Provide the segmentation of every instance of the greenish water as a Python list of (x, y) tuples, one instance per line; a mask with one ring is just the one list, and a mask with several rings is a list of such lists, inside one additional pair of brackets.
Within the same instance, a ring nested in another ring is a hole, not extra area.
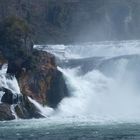
[(77, 121), (71, 122), (63, 122), (65, 123), (59, 122), (50, 122), (46, 119), (42, 119), (38, 120), (32, 119), (34, 120), (21, 120), (6, 122), (0, 122), (0, 140), (140, 140), (140, 124), (120, 123), (110, 123), (104, 124), (104, 123), (84, 122), (75, 122)]

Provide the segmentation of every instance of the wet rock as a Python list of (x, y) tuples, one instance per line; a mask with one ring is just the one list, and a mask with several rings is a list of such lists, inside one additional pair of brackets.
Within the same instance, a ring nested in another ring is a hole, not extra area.
[(18, 117), (21, 118), (25, 119), (38, 118), (43, 118), (44, 116), (40, 113), (40, 109), (39, 111), (34, 104), (30, 102), (27, 96), (23, 96), (23, 101), (15, 106), (15, 111)]
[(0, 121), (8, 120), (12, 120), (16, 118), (15, 117), (12, 113), (10, 106), (10, 105), (2, 103), (1, 105), (0, 103)]
[[(28, 96), (45, 106), (46, 105), (55, 108), (63, 98), (69, 95), (68, 92), (67, 85), (66, 87), (65, 81), (62, 74), (57, 68), (55, 61), (55, 57), (51, 54), (46, 52), (40, 51), (35, 51), (32, 55), (33, 61), (31, 61), (32, 68), (35, 68), (33, 69), (26, 69), (26, 67), (19, 67), (19, 70), (16, 64), (16, 69), (14, 69), (14, 72), (17, 77), (17, 78), (22, 95), (22, 97), (20, 94), (12, 93), (12, 91), (4, 87), (0, 89), (2, 91), (5, 93), (2, 97), (1, 101), (6, 104), (11, 105), (15, 104), (15, 113), (16, 111), (18, 117), (21, 118), (25, 119), (34, 118), (39, 118), (44, 117), (36, 107), (34, 104), (29, 101)], [(13, 74), (13, 70), (10, 74), (10, 70), (8, 76), (9, 76)], [(18, 75), (16, 75), (16, 74), (18, 70)], [(25, 66), (27, 65), (26, 63)]]
[(20, 95), (16, 93), (12, 93), (12, 91), (8, 89), (3, 87), (3, 88), (0, 89), (2, 91), (6, 93), (2, 96), (1, 102), (9, 104), (9, 105), (16, 104), (21, 100), (21, 95)]
[(67, 87), (65, 81), (61, 72), (57, 70), (55, 71), (54, 72), (52, 76), (52, 78), (50, 82), (50, 87), (48, 91), (46, 91), (47, 97), (47, 104), (51, 107), (55, 108), (64, 97), (69, 96)]
[(65, 83), (65, 81), (61, 72), (59, 71), (58, 70), (55, 63), (55, 57), (52, 55), (46, 52), (39, 51), (36, 56), (37, 60), (36, 61), (36, 68), (32, 71), (23, 71), (19, 77), (19, 79), (18, 79), (21, 90), (22, 93), (27, 96), (31, 97), (43, 105), (48, 105), (52, 107), (56, 107), (61, 100), (65, 97), (68, 96), (68, 92), (67, 87)]
[[(17, 104), (15, 108), (17, 115), (21, 118), (38, 118), (42, 117), (35, 105), (29, 101), (28, 96), (35, 100), (43, 105), (48, 105), (55, 108), (64, 97), (68, 96), (68, 92), (66, 84), (62, 74), (57, 68), (55, 61), (55, 57), (51, 54), (43, 51), (33, 50), (33, 46), (32, 35), (30, 27), (25, 20), (21, 19), (22, 18), (15, 16), (6, 18), (0, 22), (0, 51), (4, 57), (8, 62), (8, 68), (7, 72), (10, 76), (13, 75), (17, 78), (21, 92), (23, 97), (4, 87), (0, 90), (5, 93), (2, 97), (2, 102), (10, 105)], [(3, 58), (0, 62), (0, 65), (2, 61), (3, 63)]]

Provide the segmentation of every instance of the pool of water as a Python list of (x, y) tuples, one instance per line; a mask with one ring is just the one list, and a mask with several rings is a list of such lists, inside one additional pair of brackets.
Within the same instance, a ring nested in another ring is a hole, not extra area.
[(71, 122), (63, 122), (65, 123), (59, 122), (50, 122), (46, 119), (42, 119), (38, 120), (32, 119), (34, 120), (21, 120), (0, 122), (0, 140), (140, 140), (140, 124), (132, 123), (134, 124), (126, 123), (105, 123), (85, 122), (75, 122), (77, 121)]

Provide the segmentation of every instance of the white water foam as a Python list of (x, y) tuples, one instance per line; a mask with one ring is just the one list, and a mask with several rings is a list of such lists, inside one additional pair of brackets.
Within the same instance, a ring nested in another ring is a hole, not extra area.
[(11, 105), (10, 107), (13, 115), (14, 115), (16, 120), (19, 119), (15, 111), (15, 105)]
[(0, 103), (2, 103), (1, 100), (3, 96), (5, 93), (1, 91), (0, 92)]
[(4, 87), (12, 91), (12, 93), (18, 94), (22, 94), (20, 92), (20, 90), (17, 80), (15, 76), (11, 76), (6, 73), (7, 71), (8, 65), (6, 64), (4, 64), (1, 69), (0, 72), (0, 87)]
[[(97, 121), (130, 121), (128, 122), (136, 121), (140, 121), (140, 97), (139, 90), (140, 92), (139, 83), (139, 65), (140, 61), (136, 58), (132, 60), (127, 58), (122, 58), (117, 60), (113, 59), (112, 60), (114, 64), (112, 66), (110, 63), (102, 64), (103, 68), (95, 70), (94, 69), (83, 75), (79, 75), (80, 68), (71, 68), (73, 69), (65, 68), (58, 68), (63, 73), (67, 83), (71, 96), (71, 97), (63, 99), (59, 105), (58, 109), (54, 118), (61, 119), (75, 118), (78, 121), (83, 119), (90, 121), (92, 120)], [(79, 56), (79, 58), (91, 57), (96, 56), (104, 56), (108, 58), (113, 58), (117, 56), (125, 55), (129, 55), (140, 54), (140, 41), (122, 41), (120, 42), (109, 42), (91, 43), (76, 45), (69, 45), (67, 46), (63, 45), (65, 53), (65, 57), (68, 59), (74, 58), (75, 59), (77, 58), (72, 56)], [(51, 52), (55, 47), (62, 48), (62, 45), (51, 45), (43, 50), (47, 50), (51, 47), (53, 48)], [(104, 64), (108, 70), (108, 74), (106, 74)], [(60, 59), (63, 57), (61, 55)], [(53, 53), (56, 54), (56, 52)]]
[(140, 40), (132, 40), (128, 41), (112, 41), (98, 42), (94, 42), (84, 43), (72, 45), (35, 45), (34, 48), (36, 49), (43, 50), (49, 52), (53, 54), (61, 59), (71, 59), (84, 58), (96, 56), (102, 56), (111, 57), (123, 55), (136, 54), (140, 54)]
[[(12, 75), (7, 74), (8, 64), (3, 64), (0, 70), (0, 88), (4, 88), (2, 87), (9, 89), (12, 93), (16, 95), (17, 94), (21, 94), (19, 86), (17, 80), (15, 76), (10, 76)], [(15, 117), (15, 119), (18, 119), (17, 115), (15, 111), (15, 105), (11, 105), (11, 109), (12, 113)], [(0, 102), (1, 104), (1, 99), (5, 93), (2, 91), (0, 91)]]
[(49, 117), (53, 112), (54, 110), (52, 108), (48, 107), (44, 107), (36, 101), (29, 97), (28, 96), (29, 101), (34, 104), (37, 109), (39, 110), (41, 115), (45, 117)]
[(127, 82), (127, 79), (123, 79), (124, 77), (122, 76), (123, 72), (116, 78), (118, 79), (109, 78), (104, 75), (99, 71), (94, 70), (90, 72), (83, 76), (77, 76), (77, 69), (63, 69), (62, 71), (68, 81), (67, 83), (68, 83), (72, 96), (71, 98), (66, 98), (60, 103), (59, 108), (59, 113), (57, 113), (61, 116), (70, 116), (79, 118), (79, 116), (82, 117), (86, 117), (87, 119), (100, 120), (139, 120), (140, 112), (139, 107), (140, 109), (140, 96), (139, 92), (135, 86), (132, 82), (129, 78)]

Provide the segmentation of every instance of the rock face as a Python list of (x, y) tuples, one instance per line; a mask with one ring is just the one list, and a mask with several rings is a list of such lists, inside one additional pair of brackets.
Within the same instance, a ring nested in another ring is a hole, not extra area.
[(43, 115), (42, 117), (40, 110), (32, 103), (30, 101), (27, 96), (19, 94), (13, 93), (9, 89), (3, 88), (0, 90), (5, 93), (4, 94), (1, 99), (0, 110), (0, 116), (1, 116), (0, 120), (10, 120), (15, 119), (15, 116), (13, 117), (11, 109), (11, 105), (13, 105), (12, 109), (13, 107), (15, 111), (15, 112), (19, 118), (28, 119), (33, 118), (37, 118), (44, 117)]
[(16, 104), (23, 99), (20, 98), (22, 98), (20, 94), (16, 93), (13, 94), (10, 90), (3, 87), (1, 90), (2, 91), (5, 93), (2, 97), (1, 100), (1, 102), (9, 104), (9, 105)]
[[(51, 107), (56, 108), (60, 101), (65, 97), (69, 95), (68, 92), (67, 85), (66, 87), (65, 81), (62, 74), (57, 68), (56, 64), (55, 63), (55, 57), (51, 54), (46, 52), (40, 51), (35, 51), (35, 55), (34, 53), (33, 56), (36, 61), (35, 66), (33, 70), (28, 70), (25, 68), (20, 68), (17, 78), (22, 95), (22, 96), (18, 94), (13, 93), (10, 90), (3, 87), (3, 88), (0, 89), (6, 94), (3, 95), (1, 100), (3, 103), (0, 107), (0, 116), (1, 116), (0, 120), (7, 120), (14, 119), (14, 118), (11, 111), (10, 110), (10, 105), (16, 104), (15, 105), (15, 111), (18, 117), (23, 119), (36, 118), (44, 117), (39, 111), (37, 107), (32, 103), (29, 101), (28, 96), (35, 100), (44, 106), (47, 105)], [(17, 70), (14, 66), (15, 73), (16, 75)], [(14, 71), (12, 71), (12, 75), (13, 73)]]
[(64, 97), (68, 96), (68, 92), (66, 84), (62, 74), (57, 68), (55, 61), (55, 57), (49, 53), (36, 50), (33, 50), (33, 46), (32, 37), (29, 26), (26, 21), (20, 18), (15, 16), (16, 17), (11, 17), (7, 18), (0, 22), (0, 63), (1, 65), (8, 61), (8, 69), (7, 71), (8, 75), (15, 75), (18, 81), (21, 93), (21, 95), (15, 94), (13, 90), (14, 89), (10, 90), (6, 87), (2, 87), (0, 84), (1, 89), (4, 93), (1, 100), (5, 105), (0, 107), (2, 114), (7, 110), (8, 114), (5, 114), (5, 119), (9, 119), (13, 118), (8, 116), (11, 114), (10, 110), (10, 105), (15, 105), (15, 111), (20, 118), (36, 118), (43, 117), (39, 111), (38, 107), (27, 98), (29, 97), (35, 100), (44, 106), (47, 105), (51, 107), (56, 108), (59, 103)]
[(19, 77), (19, 83), (21, 90), (21, 91), (23, 94), (24, 95), (29, 96), (34, 99), (38, 101), (40, 103), (44, 105), (48, 105), (52, 107), (56, 107), (59, 102), (66, 96), (68, 96), (68, 91), (62, 74), (59, 70), (58, 72), (55, 62), (55, 60), (54, 56), (48, 53), (40, 51), (37, 55), (38, 63), (36, 64), (37, 66), (37, 68), (32, 71), (23, 71)]
[(2, 103), (1, 105), (0, 103), (0, 121), (7, 120), (11, 120), (15, 119), (14, 115), (13, 115), (11, 110), (10, 105)]
[(30, 102), (27, 96), (23, 96), (22, 101), (23, 102), (18, 103), (15, 107), (15, 111), (18, 117), (24, 119), (36, 118), (40, 118), (45, 117), (41, 114), (40, 110), (38, 110), (34, 104)]
[[(43, 117), (36, 106), (32, 103), (29, 101), (28, 96), (35, 100), (44, 106), (47, 105), (51, 107), (56, 108), (60, 101), (65, 97), (69, 95), (67, 87), (64, 79), (62, 74), (57, 68), (55, 61), (55, 57), (51, 54), (46, 52), (34, 50), (31, 56), (30, 67), (31, 65), (30, 69), (29, 69), (27, 61), (25, 61), (24, 65), (21, 63), (17, 63), (16, 64), (17, 60), (13, 61), (9, 61), (8, 75), (12, 74), (16, 75), (22, 95), (17, 94), (4, 87), (3, 86), (0, 90), (6, 94), (3, 95), (1, 100), (3, 104), (1, 105), (0, 106), (0, 116), (1, 116), (0, 120), (10, 120), (15, 118), (12, 114), (11, 109), (10, 111), (10, 106), (14, 104), (15, 106), (15, 113), (16, 111), (18, 117), (21, 118), (25, 119), (34, 118), (38, 118)], [(0, 64), (1, 66), (8, 61), (1, 55), (0, 60)], [(24, 61), (24, 58), (21, 57), (20, 59)]]

